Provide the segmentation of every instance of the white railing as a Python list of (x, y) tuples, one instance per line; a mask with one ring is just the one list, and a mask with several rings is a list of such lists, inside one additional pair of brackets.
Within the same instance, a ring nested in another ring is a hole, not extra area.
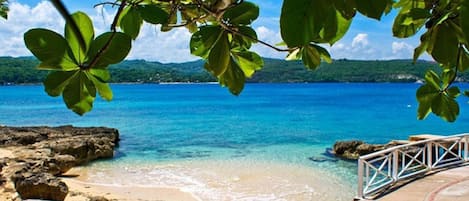
[(362, 156), (358, 160), (358, 191), (357, 200), (361, 200), (374, 197), (375, 196), (397, 182), (417, 175), (421, 175), (431, 171), (454, 165), (461, 164), (469, 162), (469, 133), (433, 139), (419, 141), (403, 145), (393, 147), (377, 152)]

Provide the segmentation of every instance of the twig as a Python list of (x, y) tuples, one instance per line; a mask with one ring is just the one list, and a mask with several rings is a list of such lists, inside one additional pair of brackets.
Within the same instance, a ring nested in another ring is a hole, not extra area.
[(117, 31), (116, 28), (119, 17), (127, 3), (126, 4), (126, 0), (123, 0), (119, 7), (115, 16), (112, 25), (111, 23), (111, 27), (112, 35), (111, 36), (104, 46), (100, 49), (96, 55), (89, 64), (89, 65), (84, 68), (85, 70), (90, 68), (96, 65), (99, 59), (103, 54), (105, 52), (106, 52), (110, 45)]
[(63, 1), (57, 0), (50, 0), (59, 12), (65, 19), (68, 24), (70, 24), (71, 28), (74, 33), (78, 38), (78, 41), (80, 46), (84, 51), (86, 48), (86, 44), (84, 39), (77, 24), (76, 23), (73, 19), (68, 11), (62, 2)]

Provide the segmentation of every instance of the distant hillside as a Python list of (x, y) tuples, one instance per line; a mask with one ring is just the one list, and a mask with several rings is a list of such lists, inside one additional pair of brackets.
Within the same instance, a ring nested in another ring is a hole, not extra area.
[[(411, 60), (368, 61), (346, 60), (336, 60), (331, 64), (323, 63), (319, 69), (315, 71), (306, 70), (300, 61), (288, 61), (277, 59), (271, 59), (265, 58), (265, 67), (254, 75), (248, 82), (262, 82), (266, 83), (283, 82), (391, 82), (414, 82), (418, 80), (422, 80), (425, 72), (429, 68), (440, 71), (436, 63), (425, 61), (420, 61), (414, 65)], [(203, 69), (203, 61), (197, 61), (182, 63), (176, 63), (164, 64), (157, 62), (150, 62), (142, 60), (129, 60), (110, 67), (112, 77), (111, 82), (212, 82), (217, 80)], [(35, 83), (41, 83), (47, 74), (47, 71), (36, 70), (35, 67), (38, 63), (36, 59), (29, 57), (11, 58), (13, 57), (0, 57), (0, 84), (12, 83), (12, 84)], [(469, 74), (466, 73), (458, 79), (461, 81), (469, 81)]]

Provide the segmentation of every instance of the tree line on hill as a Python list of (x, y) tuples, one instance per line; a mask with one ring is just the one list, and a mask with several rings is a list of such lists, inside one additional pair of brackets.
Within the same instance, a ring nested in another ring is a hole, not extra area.
[[(246, 82), (257, 83), (294, 83), (317, 82), (414, 82), (422, 80), (427, 69), (431, 69), (435, 71), (439, 71), (438, 64), (428, 61), (419, 61), (413, 64), (411, 60), (390, 60), (386, 61), (374, 60), (349, 60), (345, 59), (335, 60), (332, 64), (322, 63), (320, 68), (315, 71), (306, 70), (300, 61), (288, 61), (277, 59), (272, 59), (265, 58), (265, 67)], [(152, 62), (141, 60), (128, 60), (110, 67), (111, 78), (110, 82), (115, 83), (133, 82), (140, 83), (185, 82), (216, 82), (216, 79), (207, 72), (203, 70), (203, 61), (198, 61), (179, 63), (164, 64), (157, 62)], [(21, 57), (17, 58), (9, 57), (0, 57), (0, 85), (13, 84), (22, 84), (39, 83), (43, 81), (48, 72), (39, 70), (35, 68), (39, 63), (34, 57)], [(465, 82), (469, 81), (469, 74), (466, 73), (458, 78), (458, 81)]]

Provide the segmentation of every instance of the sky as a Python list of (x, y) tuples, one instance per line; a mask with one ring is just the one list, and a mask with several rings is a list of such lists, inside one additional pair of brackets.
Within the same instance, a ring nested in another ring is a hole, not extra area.
[[(393, 38), (391, 29), (395, 11), (379, 21), (367, 18), (360, 15), (356, 16), (346, 36), (331, 47), (327, 45), (321, 45), (329, 50), (334, 59), (386, 60), (393, 59), (407, 59), (412, 58), (413, 50), (419, 43), (418, 36), (407, 39), (401, 39)], [(0, 19), (0, 56), (28, 56), (32, 55), (25, 47), (23, 40), (23, 33), (32, 28), (46, 28), (51, 29), (59, 33), (63, 33), (64, 21), (49, 1), (31, 0), (9, 0), (10, 11), (8, 20)], [(183, 28), (175, 29), (169, 32), (159, 32), (159, 26), (145, 24), (142, 29), (138, 38), (133, 42), (131, 52), (126, 59), (142, 59), (150, 61), (157, 61), (165, 63), (193, 61), (200, 58), (191, 55), (189, 49), (190, 33)], [(276, 44), (281, 42), (279, 27), (279, 22), (282, 0), (250, 0), (260, 6), (260, 17), (252, 24), (258, 35), (258, 38), (271, 44)], [(82, 1), (72, 0), (63, 0), (70, 12), (84, 11), (92, 18), (95, 28), (95, 33), (99, 34), (109, 30), (115, 9), (111, 7), (104, 7), (92, 8), (97, 3), (103, 2), (98, 0), (86, 0)], [(275, 58), (285, 58), (285, 53), (279, 52), (256, 43), (252, 49), (264, 57)], [(429, 59), (427, 55), (422, 59)]]

